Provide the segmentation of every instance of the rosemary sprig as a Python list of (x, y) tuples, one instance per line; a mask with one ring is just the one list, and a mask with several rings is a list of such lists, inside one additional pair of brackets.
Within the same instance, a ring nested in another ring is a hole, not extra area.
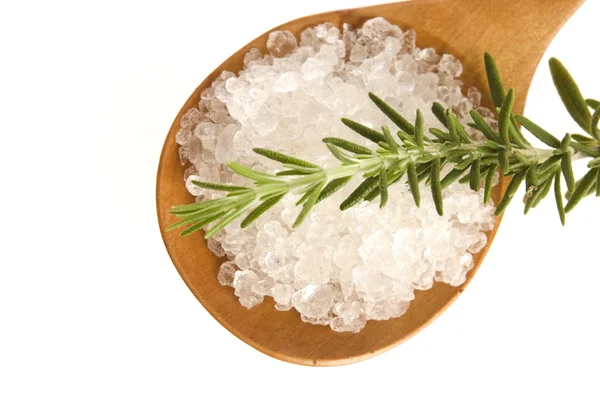
[[(255, 148), (256, 153), (281, 163), (283, 170), (273, 174), (259, 172), (234, 162), (229, 164), (232, 171), (255, 182), (253, 187), (246, 187), (194, 181), (199, 187), (227, 192), (226, 197), (193, 204), (173, 206), (170, 212), (182, 219), (168, 228), (187, 227), (180, 234), (185, 235), (207, 228), (206, 239), (222, 228), (247, 213), (240, 225), (245, 228), (289, 194), (300, 195), (297, 205), (302, 207), (293, 227), (299, 226), (313, 207), (343, 187), (356, 175), (362, 175), (363, 181), (340, 205), (340, 210), (345, 210), (365, 200), (380, 198), (380, 207), (384, 207), (388, 200), (390, 185), (403, 181), (408, 184), (416, 205), (420, 205), (421, 195), (419, 183), (425, 180), (430, 187), (437, 212), (443, 214), (442, 190), (455, 182), (468, 183), (475, 192), (484, 188), (484, 203), (490, 202), (493, 181), (497, 170), (512, 179), (503, 197), (497, 205), (495, 214), (499, 215), (505, 210), (524, 182), (526, 187), (525, 213), (536, 207), (554, 185), (554, 195), (561, 223), (565, 225), (565, 216), (585, 197), (592, 194), (600, 195), (600, 101), (585, 99), (567, 69), (556, 59), (550, 59), (550, 68), (555, 86), (568, 112), (587, 135), (566, 134), (561, 140), (528, 118), (513, 114), (514, 90), (505, 90), (495, 60), (486, 52), (484, 59), (490, 92), (499, 117), (499, 130), (495, 131), (474, 109), (470, 114), (474, 121), (468, 125), (485, 135), (485, 141), (474, 141), (452, 111), (435, 102), (431, 110), (447, 131), (433, 128), (425, 135), (421, 110), (417, 111), (414, 125), (377, 95), (369, 93), (370, 100), (400, 129), (396, 134), (398, 140), (385, 125), (380, 132), (348, 119), (341, 120), (350, 129), (379, 146), (374, 150), (344, 139), (329, 137), (322, 140), (341, 165), (324, 169), (313, 163), (268, 149)], [(588, 171), (578, 182), (573, 174), (572, 161), (588, 157)], [(521, 133), (521, 126), (551, 148), (535, 149)], [(563, 206), (561, 179), (563, 175), (567, 186), (567, 203)], [(448, 173), (440, 175), (445, 164), (454, 165)]]

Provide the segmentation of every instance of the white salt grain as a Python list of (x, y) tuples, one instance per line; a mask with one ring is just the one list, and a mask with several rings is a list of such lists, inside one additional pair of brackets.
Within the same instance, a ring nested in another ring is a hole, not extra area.
[[(300, 35), (300, 46), (291, 32), (273, 31), (267, 42), (268, 56), (253, 48), (247, 53), (239, 76), (224, 71), (202, 95), (199, 105), (186, 113), (180, 120), (181, 130), (175, 138), (181, 146), (180, 161), (193, 163), (185, 172), (186, 188), (201, 200), (216, 198), (223, 194), (198, 187), (190, 181), (199, 180), (247, 185), (246, 181), (223, 166), (232, 159), (261, 171), (273, 171), (277, 164), (252, 152), (252, 147), (264, 147), (331, 167), (340, 164), (320, 141), (326, 136), (337, 136), (371, 147), (371, 143), (351, 131), (339, 121), (345, 116), (374, 128), (395, 126), (368, 100), (368, 92), (375, 92), (400, 113), (410, 118), (419, 107), (423, 112), (426, 129), (441, 126), (430, 110), (433, 100), (451, 108), (465, 123), (471, 121), (467, 112), (474, 108), (493, 126), (498, 126), (491, 111), (480, 107), (481, 95), (475, 88), (468, 88), (466, 97), (462, 92), (462, 82), (455, 79), (462, 74), (462, 65), (454, 56), (416, 47), (414, 30), (404, 31), (381, 18), (373, 18), (357, 30), (346, 24), (341, 32), (330, 23), (308, 28)], [(250, 308), (261, 303), (266, 295), (274, 297), (276, 309), (283, 311), (295, 308), (305, 322), (330, 326), (334, 331), (359, 333), (368, 320), (382, 320), (401, 316), (407, 311), (415, 289), (428, 289), (437, 281), (457, 286), (465, 282), (467, 273), (474, 265), (473, 255), (485, 247), (488, 239), (484, 232), (494, 227), (493, 207), (482, 203), (482, 192), (472, 192), (467, 185), (455, 184), (444, 190), (445, 216), (439, 217), (428, 189), (423, 185), (421, 207), (416, 207), (406, 183), (390, 185), (388, 206), (380, 210), (377, 203), (365, 202), (341, 213), (338, 205), (361, 181), (357, 176), (351, 183), (314, 208), (300, 228), (291, 228), (300, 208), (294, 205), (298, 198), (290, 195), (247, 228), (241, 230), (239, 221), (232, 223), (208, 241), (208, 248), (219, 257), (227, 255), (231, 260), (222, 264), (217, 278), (222, 285), (233, 286), (242, 306)]]

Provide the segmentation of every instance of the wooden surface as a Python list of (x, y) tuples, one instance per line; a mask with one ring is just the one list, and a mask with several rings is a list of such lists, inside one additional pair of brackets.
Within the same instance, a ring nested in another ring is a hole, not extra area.
[[(201, 303), (222, 325), (239, 338), (267, 355), (290, 362), (305, 365), (325, 366), (347, 364), (371, 357), (399, 344), (419, 331), (444, 311), (460, 294), (470, 282), (480, 265), (502, 220), (497, 220), (496, 227), (489, 235), (488, 245), (475, 258), (475, 267), (469, 274), (466, 283), (457, 288), (438, 282), (429, 291), (418, 291), (406, 314), (402, 317), (385, 321), (370, 321), (360, 334), (333, 332), (330, 328), (303, 323), (296, 311), (279, 312), (275, 310), (273, 301), (267, 298), (263, 304), (248, 310), (240, 305), (231, 288), (223, 287), (217, 283), (216, 276), (220, 262), (207, 248), (201, 233), (181, 238), (176, 231), (165, 232), (166, 227), (176, 220), (167, 211), (173, 205), (191, 202), (193, 198), (187, 191), (183, 182), (184, 167), (179, 161), (175, 136), (179, 128), (179, 118), (189, 109), (198, 104), (201, 92), (224, 70), (239, 71), (242, 66), (243, 55), (253, 46), (265, 51), (268, 31), (233, 55), (204, 80), (183, 106), (168, 134), (161, 155), (157, 179), (157, 210), (160, 229), (170, 257), (186, 284)], [(275, 28), (289, 30), (298, 35), (305, 28), (328, 21), (340, 26), (344, 21), (357, 26), (371, 17), (382, 16), (404, 29), (413, 28), (417, 31), (417, 45), (422, 48), (434, 47), (440, 52), (453, 54), (463, 62), (465, 72), (462, 78), (467, 87), (473, 85), (482, 89), (486, 88), (482, 54), (487, 50), (495, 57), (506, 86), (516, 89), (515, 113), (522, 113), (526, 96), (533, 74), (546, 47), (562, 25), (585, 0), (417, 0), (413, 1), (326, 13), (298, 19)], [(494, 190), (493, 197), (496, 202), (506, 187), (506, 179)], [(489, 99), (484, 98), (484, 105), (490, 106)]]

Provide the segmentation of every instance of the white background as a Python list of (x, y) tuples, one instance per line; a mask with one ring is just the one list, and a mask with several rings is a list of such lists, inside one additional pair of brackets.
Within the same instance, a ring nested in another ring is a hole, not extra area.
[[(321, 396), (492, 397), (546, 395), (589, 397), (600, 395), (597, 381), (600, 351), (599, 290), (600, 201), (588, 199), (569, 216), (567, 229), (560, 227), (551, 198), (525, 218), (518, 203), (510, 207), (495, 242), (472, 285), (441, 318), (402, 346), (365, 362), (337, 368), (308, 368), (276, 361), (254, 350), (223, 329), (192, 296), (171, 264), (160, 237), (155, 214), (155, 174), (163, 140), (176, 113), (195, 87), (225, 58), (259, 34), (283, 22), (316, 12), (373, 4), (370, 0), (286, 1), (252, 0), (134, 2), (133, 1), (20, 1), (0, 3), (0, 233), (0, 397), (196, 397), (213, 395), (230, 397)], [(546, 60), (552, 54), (565, 62), (589, 96), (600, 96), (597, 56), (599, 0), (589, 0), (554, 41), (533, 82), (526, 114), (558, 134), (575, 128), (551, 87)]]

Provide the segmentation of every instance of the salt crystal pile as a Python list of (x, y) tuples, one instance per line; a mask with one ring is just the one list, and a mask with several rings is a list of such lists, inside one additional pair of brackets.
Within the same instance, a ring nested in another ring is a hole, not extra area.
[[(376, 129), (392, 123), (368, 100), (368, 92), (375, 93), (404, 115), (414, 115), (417, 109), (423, 110), (426, 127), (442, 127), (430, 111), (433, 102), (438, 101), (451, 108), (464, 123), (470, 121), (468, 113), (474, 107), (491, 123), (495, 124), (492, 112), (480, 106), (481, 94), (471, 87), (464, 96), (461, 90), (462, 64), (450, 54), (438, 55), (435, 50), (416, 48), (414, 30), (404, 31), (381, 18), (373, 18), (358, 30), (344, 24), (342, 31), (328, 23), (304, 30), (299, 41), (289, 32), (272, 32), (267, 43), (269, 55), (252, 48), (246, 55), (240, 76), (224, 71), (202, 95), (198, 108), (191, 109), (181, 118), (181, 130), (177, 136), (182, 164), (192, 163), (185, 174), (186, 186), (200, 201), (215, 198), (224, 194), (196, 187), (191, 181), (197, 180), (247, 185), (249, 181), (231, 173), (225, 164), (234, 160), (261, 171), (277, 171), (279, 164), (253, 153), (252, 147), (265, 147), (329, 167), (339, 164), (320, 140), (327, 136), (335, 136), (373, 147), (371, 143), (351, 131), (339, 121), (344, 116)], [(457, 286), (465, 281), (467, 272), (473, 267), (473, 254), (479, 252), (488, 242), (484, 232), (494, 228), (493, 208), (482, 204), (482, 193), (472, 192), (467, 185), (455, 184), (444, 191), (445, 216), (437, 214), (428, 188), (423, 187), (421, 207), (417, 209), (405, 182), (389, 187), (389, 202), (383, 210), (376, 203), (364, 202), (342, 213), (337, 206), (361, 181), (357, 176), (353, 182), (314, 208), (301, 227), (292, 230), (291, 226), (299, 211), (295, 204), (298, 198), (289, 195), (247, 229), (241, 229), (239, 221), (229, 225), (207, 243), (216, 256), (228, 256), (218, 275), (220, 284), (233, 287), (242, 305), (249, 308), (261, 303), (265, 296), (273, 296), (278, 311), (297, 310), (305, 322), (330, 326), (334, 331), (359, 333), (368, 320), (383, 320), (404, 315), (416, 290), (430, 289), (435, 281)]]

